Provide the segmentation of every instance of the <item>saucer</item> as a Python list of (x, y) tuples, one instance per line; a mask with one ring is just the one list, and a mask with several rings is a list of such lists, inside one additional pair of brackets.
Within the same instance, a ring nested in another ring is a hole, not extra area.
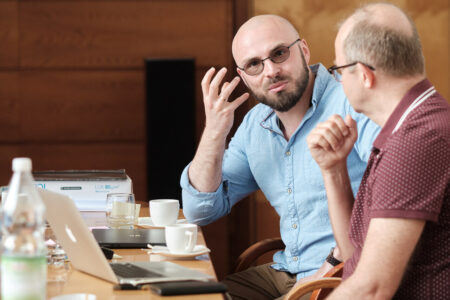
[(210, 249), (202, 245), (196, 245), (191, 253), (171, 253), (166, 246), (153, 246), (152, 250), (152, 254), (156, 254), (167, 257), (172, 258), (193, 258), (200, 255), (206, 254), (210, 252)]
[(68, 294), (56, 296), (51, 298), (51, 300), (96, 300), (97, 298), (97, 296), (93, 294), (85, 294), (80, 293), (76, 294)]
[[(144, 228), (164, 228), (164, 226), (158, 226), (154, 225), (151, 217), (139, 217), (138, 220), (138, 224), (136, 224), (137, 227)], [(178, 219), (176, 222), (176, 224), (180, 224), (187, 223), (187, 220), (185, 219)]]

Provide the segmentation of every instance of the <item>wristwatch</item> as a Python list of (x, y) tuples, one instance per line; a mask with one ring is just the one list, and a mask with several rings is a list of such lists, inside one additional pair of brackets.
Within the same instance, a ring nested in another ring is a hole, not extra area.
[(334, 247), (332, 247), (330, 252), (326, 259), (326, 261), (332, 265), (332, 266), (336, 266), (340, 264), (342, 262), (333, 256)]

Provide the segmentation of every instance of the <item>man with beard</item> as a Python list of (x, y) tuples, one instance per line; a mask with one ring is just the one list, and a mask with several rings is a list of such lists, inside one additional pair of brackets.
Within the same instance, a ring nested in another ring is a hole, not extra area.
[(212, 222), (229, 213), (233, 205), (260, 188), (280, 216), (281, 237), (286, 246), (285, 250), (275, 253), (273, 263), (252, 268), (229, 276), (224, 280), (232, 297), (236, 299), (272, 299), (283, 297), (297, 281), (302, 282), (322, 276), (340, 258), (338, 249), (329, 251), (336, 245), (328, 216), (327, 200), (320, 169), (312, 158), (306, 143), (306, 137), (317, 124), (326, 120), (333, 114), (344, 116), (349, 114), (355, 119), (362, 138), (357, 141), (348, 158), (350, 179), (353, 190), (357, 190), (370, 153), (372, 142), (378, 132), (379, 128), (364, 116), (356, 113), (349, 104), (340, 85), (320, 63), (309, 67), (310, 53), (307, 44), (288, 21), (278, 16), (262, 15), (248, 20), (238, 31), (233, 41), (232, 50), (238, 73), (246, 85), (260, 103), (248, 112), (226, 150), (226, 138), (233, 124), (235, 109), (250, 97), (247, 92), (233, 101), (227, 101), (240, 80), (238, 76), (228, 83), (221, 84), (226, 72), (224, 68), (216, 73), (213, 67), (203, 76), (202, 85), (206, 117), (206, 124), (195, 158), (185, 169), (181, 178), (184, 214), (190, 222), (204, 225)]

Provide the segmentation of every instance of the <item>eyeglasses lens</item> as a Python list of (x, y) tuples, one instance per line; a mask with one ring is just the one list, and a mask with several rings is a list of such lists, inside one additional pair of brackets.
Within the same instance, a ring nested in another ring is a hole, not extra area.
[(285, 61), (289, 58), (290, 52), (289, 48), (285, 46), (281, 46), (283, 47), (280, 47), (271, 52), (270, 58), (273, 62), (277, 63), (281, 63)]
[(262, 60), (256, 60), (250, 62), (245, 65), (244, 70), (248, 75), (255, 75), (260, 73), (263, 69), (263, 64)]
[[(290, 56), (290, 52), (289, 47), (285, 46), (281, 46), (273, 50), (268, 58), (269, 59), (273, 62), (278, 64), (283, 62), (287, 60)], [(256, 75), (262, 72), (264, 68), (264, 65), (263, 60), (253, 60), (255, 61), (251, 61), (245, 65), (244, 70), (248, 75)]]

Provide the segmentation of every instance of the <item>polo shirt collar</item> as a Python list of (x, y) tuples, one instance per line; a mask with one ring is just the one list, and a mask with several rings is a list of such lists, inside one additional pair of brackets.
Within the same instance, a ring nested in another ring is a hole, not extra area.
[(402, 99), (388, 119), (378, 136), (373, 143), (373, 147), (379, 149), (383, 146), (386, 141), (392, 134), (402, 116), (411, 104), (427, 90), (433, 87), (431, 83), (430, 83), (428, 79), (424, 79), (411, 88)]

